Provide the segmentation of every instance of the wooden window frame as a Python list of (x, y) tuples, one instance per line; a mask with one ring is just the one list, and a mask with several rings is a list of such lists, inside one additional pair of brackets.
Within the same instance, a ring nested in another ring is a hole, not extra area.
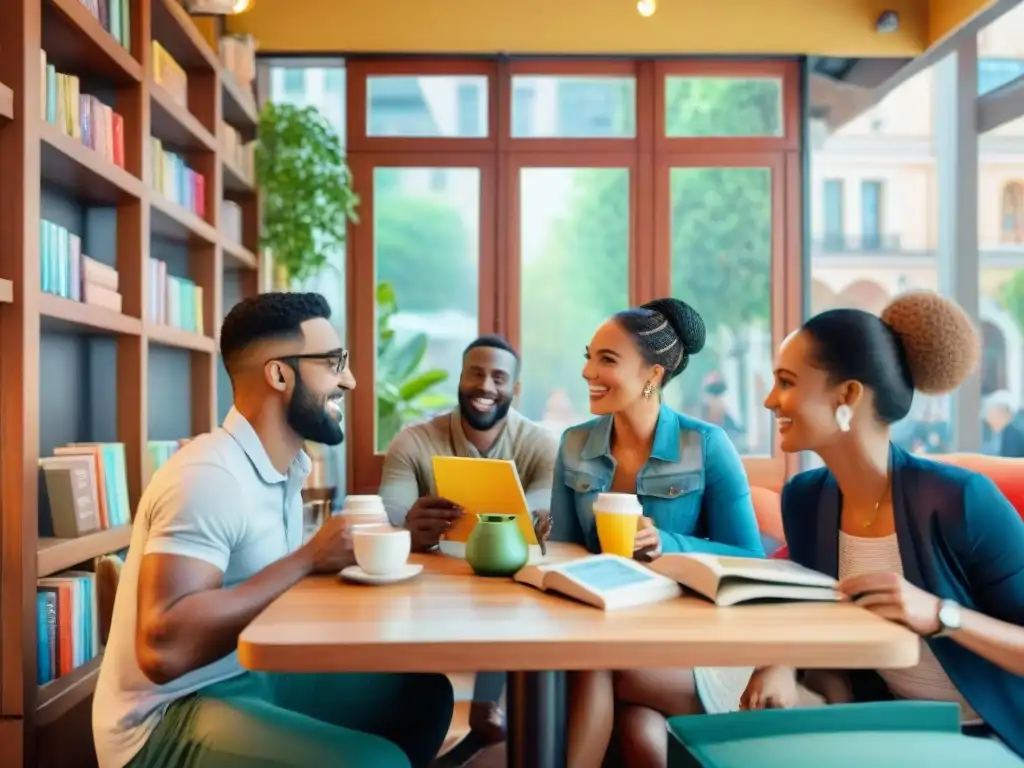
[[(380, 167), (479, 168), (481, 172), (478, 331), (504, 334), (514, 345), (520, 342), (521, 280), (519, 186), (523, 168), (626, 168), (630, 174), (629, 298), (635, 304), (669, 293), (670, 279), (669, 167), (769, 167), (772, 172), (772, 264), (771, 325), (773, 346), (803, 320), (804, 178), (801, 136), (800, 64), (796, 61), (438, 58), (365, 58), (347, 60), (347, 151), (357, 193), (361, 196), (360, 225), (350, 225), (347, 267), (348, 315), (353, 371), (359, 384), (351, 399), (348, 450), (348, 487), (352, 493), (376, 493), (384, 457), (376, 451), (375, 418), (376, 311), (373, 230), (373, 168)], [(552, 76), (630, 76), (636, 79), (636, 136), (629, 138), (512, 138), (512, 78), (517, 75)], [(487, 76), (488, 136), (480, 138), (366, 136), (367, 79), (386, 75)], [(667, 76), (778, 77), (782, 82), (783, 135), (778, 137), (669, 137), (665, 135), (665, 84)], [(771, 457), (743, 456), (751, 483), (777, 490), (799, 467), (799, 457), (782, 454), (776, 433)]]

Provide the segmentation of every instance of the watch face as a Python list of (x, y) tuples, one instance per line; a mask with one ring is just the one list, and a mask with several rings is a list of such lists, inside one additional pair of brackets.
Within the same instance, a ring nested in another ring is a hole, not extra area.
[(940, 608), (938, 617), (940, 622), (944, 628), (951, 630), (959, 629), (961, 624), (959, 607), (956, 603), (944, 602)]

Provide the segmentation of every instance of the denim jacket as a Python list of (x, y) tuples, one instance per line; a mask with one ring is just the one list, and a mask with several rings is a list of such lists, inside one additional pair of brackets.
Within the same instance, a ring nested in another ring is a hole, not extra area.
[[(637, 475), (636, 491), (645, 513), (660, 532), (662, 552), (690, 552), (763, 557), (764, 553), (745, 470), (734, 446), (721, 428), (679, 413), (662, 404), (650, 456)], [(553, 540), (582, 544), (594, 553), (600, 551), (592, 505), (598, 493), (610, 490), (616, 465), (611, 453), (612, 416), (606, 415), (569, 429), (563, 434), (554, 470), (551, 507)]]

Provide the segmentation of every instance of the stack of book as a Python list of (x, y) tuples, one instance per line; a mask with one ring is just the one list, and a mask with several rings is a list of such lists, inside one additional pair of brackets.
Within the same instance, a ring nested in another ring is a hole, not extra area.
[(151, 48), (154, 82), (163, 87), (175, 102), (186, 108), (188, 107), (188, 84), (186, 72), (177, 62), (157, 41), (153, 39)]
[(223, 200), (221, 204), (220, 217), (220, 227), (221, 233), (231, 241), (237, 243), (241, 242), (242, 236), (242, 214), (241, 207), (237, 202), (230, 200)]
[(39, 463), (44, 475), (49, 513), (53, 535), (59, 538), (76, 538), (110, 528), (127, 525), (132, 521), (128, 497), (124, 445), (120, 443), (72, 443), (54, 449), (54, 456), (40, 458)]
[(200, 217), (205, 217), (205, 177), (188, 167), (184, 158), (175, 153), (164, 150), (161, 140), (150, 136), (152, 164), (152, 176), (154, 188), (169, 199)]
[(255, 142), (246, 143), (237, 129), (227, 123), (222, 122), (220, 131), (221, 145), (228, 159), (246, 178), (251, 180), (253, 176)]
[(253, 82), (256, 76), (256, 67), (255, 63), (256, 45), (255, 39), (252, 35), (244, 34), (234, 34), (221, 37), (219, 44), (220, 59), (225, 68), (234, 78), (238, 85), (242, 87), (247, 93), (251, 93)]
[(98, 20), (101, 25), (121, 46), (130, 51), (131, 47), (131, 18), (130, 9), (132, 4), (130, 0), (80, 0), (81, 4)]
[(190, 441), (187, 439), (158, 441), (152, 440), (147, 443), (147, 465), (146, 469), (148, 477), (152, 477), (153, 473), (161, 467), (182, 447)]
[(87, 571), (67, 571), (37, 581), (37, 682), (41, 685), (56, 679), (91, 661), (99, 653), (99, 640), (95, 574)]
[(47, 55), (44, 50), (41, 54), (41, 100), (42, 118), (69, 136), (80, 141), (119, 167), (124, 168), (124, 124), (122, 116), (94, 96), (81, 93), (79, 77), (57, 72), (54, 66), (47, 62)]
[(168, 274), (166, 262), (150, 257), (147, 273), (147, 319), (152, 322), (167, 325), (200, 334), (204, 334), (203, 311), (204, 296), (202, 287), (187, 279)]
[(40, 240), (40, 253), (41, 291), (73, 300), (101, 306), (116, 312), (122, 312), (122, 298), (119, 292), (119, 276), (117, 270), (82, 253), (82, 245), (80, 237), (51, 221), (41, 219)]

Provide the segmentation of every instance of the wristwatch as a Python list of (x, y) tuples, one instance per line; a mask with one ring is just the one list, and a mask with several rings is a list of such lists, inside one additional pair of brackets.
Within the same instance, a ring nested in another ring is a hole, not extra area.
[(960, 629), (962, 624), (962, 617), (961, 606), (953, 600), (943, 600), (940, 602), (937, 616), (940, 628), (936, 633), (929, 636), (933, 638), (948, 636), (950, 633)]

